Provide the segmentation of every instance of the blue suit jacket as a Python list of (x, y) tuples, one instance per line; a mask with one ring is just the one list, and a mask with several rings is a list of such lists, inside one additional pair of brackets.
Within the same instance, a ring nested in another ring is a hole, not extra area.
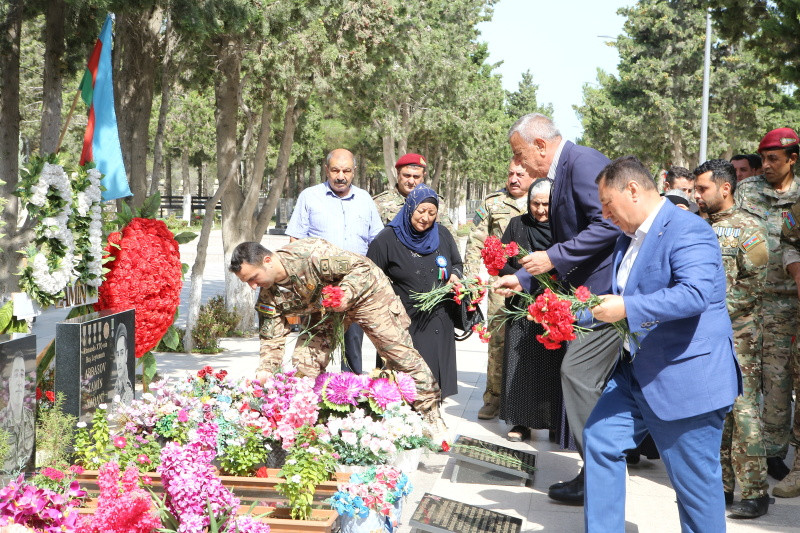
[[(664, 420), (674, 420), (694, 416), (731, 405), (737, 395), (741, 394), (741, 376), (734, 352), (733, 334), (726, 304), (726, 279), (717, 238), (709, 223), (665, 201), (644, 240), (627, 280), (623, 296), (630, 330), (638, 336), (631, 344), (634, 374), (650, 407), (658, 417)], [(623, 234), (618, 241), (613, 254), (614, 273), (617, 270), (631, 239)], [(618, 294), (615, 274), (613, 292)]]
[[(549, 212), (549, 221), (554, 244), (546, 251), (558, 274), (558, 279), (568, 287), (587, 286), (594, 294), (606, 294), (610, 292), (613, 277), (611, 255), (620, 232), (618, 228), (603, 218), (595, 179), (609, 162), (608, 158), (596, 150), (567, 141), (562, 149), (552, 188)], [(524, 288), (531, 291), (532, 277), (523, 268), (516, 274)], [(591, 318), (587, 313), (586, 317), (579, 317), (579, 324), (586, 327), (591, 326)]]

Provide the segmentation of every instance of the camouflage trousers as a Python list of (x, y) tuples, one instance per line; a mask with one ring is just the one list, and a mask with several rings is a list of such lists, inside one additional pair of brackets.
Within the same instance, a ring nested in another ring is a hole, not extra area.
[[(417, 397), (413, 407), (423, 414), (437, 408), (440, 400), (439, 386), (421, 355), (414, 347), (409, 331), (410, 321), (400, 300), (390, 287), (386, 287), (357, 298), (346, 312), (342, 327), (346, 330), (352, 322), (358, 323), (375, 346), (378, 353), (386, 363), (386, 368), (406, 373), (414, 378), (417, 389)], [(314, 334), (311, 338), (306, 334), (299, 336), (292, 358), (293, 363), (299, 374), (314, 378), (327, 368), (334, 346), (333, 321), (327, 320), (314, 329)], [(281, 365), (281, 357), (273, 350), (265, 349), (262, 344), (261, 362), (258, 370), (273, 370)], [(289, 325), (282, 319), (283, 331), (273, 331), (273, 338), (283, 336), (284, 342), (290, 331)], [(317, 314), (310, 317), (312, 324), (317, 324), (322, 316)]]
[(486, 379), (486, 387), (483, 397), (484, 403), (492, 403), (499, 405), (502, 383), (503, 358), (505, 343), (505, 325), (500, 325), (504, 318), (502, 310), (505, 304), (505, 298), (491, 291), (488, 296), (488, 328), (492, 334), (488, 344), (488, 355)]
[[(736, 351), (742, 373), (743, 387), (743, 395), (736, 398), (732, 410), (726, 416), (723, 428), (721, 448), (720, 453), (724, 491), (733, 492), (735, 484), (738, 480), (743, 499), (757, 498), (766, 495), (768, 489), (765, 446), (763, 440), (763, 427), (760, 411), (761, 389), (760, 333), (758, 324), (751, 319), (734, 321)], [(746, 325), (740, 327), (741, 322)]]
[(762, 352), (763, 406), (764, 439), (767, 457), (786, 457), (791, 429), (792, 360), (797, 357), (794, 339), (798, 328), (798, 300), (796, 294), (780, 294), (765, 292), (762, 299), (762, 329), (764, 338)]

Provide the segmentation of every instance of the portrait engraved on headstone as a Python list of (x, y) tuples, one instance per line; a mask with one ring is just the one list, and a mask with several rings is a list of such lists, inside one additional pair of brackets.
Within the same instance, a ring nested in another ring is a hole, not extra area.
[(79, 417), (80, 421), (89, 422), (95, 409), (101, 404), (111, 404), (116, 397), (122, 402), (129, 403), (134, 397), (134, 388), (132, 378), (135, 374), (134, 311), (102, 311), (57, 323), (55, 389), (65, 395), (64, 411)]
[(0, 335), (0, 368), (2, 379), (2, 385), (0, 389), (0, 429), (8, 442), (8, 451), (2, 463), (2, 471), (9, 473), (32, 470), (34, 466), (36, 395), (36, 335), (20, 334)]

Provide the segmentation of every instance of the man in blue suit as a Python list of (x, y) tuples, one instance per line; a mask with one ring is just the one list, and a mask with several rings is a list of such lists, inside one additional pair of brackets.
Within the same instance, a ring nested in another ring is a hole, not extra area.
[[(510, 130), (509, 141), (516, 161), (520, 162), (533, 178), (546, 177), (553, 181), (549, 217), (554, 244), (545, 251), (536, 251), (519, 261), (524, 268), (513, 275), (503, 277), (494, 284), (496, 288), (531, 289), (531, 276), (555, 270), (558, 280), (568, 286), (586, 286), (595, 294), (610, 293), (612, 276), (611, 255), (620, 230), (603, 219), (594, 179), (610, 160), (596, 150), (566, 141), (549, 118), (540, 114), (529, 114), (520, 118)], [(593, 323), (587, 312), (587, 319), (578, 323), (592, 330), (569, 343), (561, 366), (562, 391), (570, 430), (574, 435), (579, 453), (583, 454), (582, 430), (612, 370), (618, 353), (619, 339), (610, 325)], [(584, 495), (583, 470), (571, 481), (556, 483), (549, 488), (548, 495), (554, 500), (583, 505)]]
[(725, 532), (725, 508), (719, 454), (724, 417), (741, 389), (741, 377), (733, 349), (732, 329), (726, 306), (726, 280), (716, 235), (706, 221), (662, 199), (650, 174), (638, 159), (629, 155), (611, 162), (596, 179), (604, 216), (626, 233), (618, 239), (613, 256), (615, 275), (612, 293), (591, 310), (596, 319), (610, 323), (626, 319), (633, 337), (626, 340), (615, 369), (584, 429), (585, 457), (585, 523), (587, 532), (625, 531), (625, 500), (626, 466), (624, 450), (635, 448), (649, 431), (657, 445), (676, 493), (683, 532)]

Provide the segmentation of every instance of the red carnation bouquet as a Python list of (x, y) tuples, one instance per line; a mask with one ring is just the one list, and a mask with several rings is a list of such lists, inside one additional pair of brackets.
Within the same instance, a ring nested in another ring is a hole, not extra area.
[(315, 324), (302, 331), (300, 335), (307, 335), (305, 346), (318, 334), (319, 330), (327, 320), (331, 320), (333, 332), (333, 349), (340, 348), (343, 356), (345, 347), (344, 336), (345, 331), (344, 324), (344, 313), (335, 311), (334, 309), (341, 306), (345, 295), (344, 291), (341, 287), (334, 285), (327, 285), (322, 290), (322, 296), (321, 303), (323, 314), (321, 319)]
[[(576, 339), (576, 335), (591, 330), (576, 325), (576, 315), (600, 304), (602, 300), (599, 296), (595, 295), (585, 286), (580, 286), (572, 291), (564, 292), (558, 285), (554, 277), (548, 274), (540, 274), (535, 277), (544, 291), (536, 296), (514, 291), (516, 295), (520, 297), (523, 303), (521, 307), (507, 307), (502, 309), (506, 316), (504, 320), (523, 318), (542, 324), (545, 330), (544, 334), (537, 335), (536, 339), (548, 349), (559, 349), (563, 342)], [(622, 338), (636, 339), (630, 332), (626, 319), (611, 324)]]
[(483, 248), (481, 251), (481, 256), (489, 274), (492, 276), (497, 276), (506, 264), (508, 259), (514, 257), (524, 257), (529, 253), (513, 241), (504, 245), (498, 237), (494, 236), (489, 236), (485, 239)]
[(489, 282), (480, 276), (477, 276), (446, 283), (434, 288), (430, 291), (422, 293), (410, 292), (410, 298), (414, 302), (414, 307), (428, 313), (445, 300), (450, 299), (459, 305), (465, 300), (469, 300), (468, 310), (472, 311), (476, 309), (488, 292)]

